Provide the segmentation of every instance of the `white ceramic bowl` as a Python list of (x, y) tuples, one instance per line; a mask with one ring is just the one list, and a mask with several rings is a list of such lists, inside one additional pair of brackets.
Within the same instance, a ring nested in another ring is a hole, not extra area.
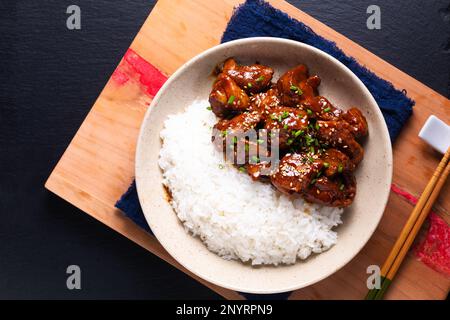
[[(229, 42), (216, 46), (200, 54), (185, 64), (171, 76), (155, 97), (144, 119), (138, 140), (136, 156), (136, 180), (139, 199), (147, 221), (155, 235), (162, 245), (179, 263), (198, 276), (210, 282), (223, 287), (243, 292), (254, 293), (277, 293), (301, 288), (315, 283), (337, 271), (354, 258), (373, 234), (381, 218), (388, 199), (392, 174), (392, 152), (386, 124), (376, 102), (364, 84), (347, 68), (333, 57), (313, 47), (294, 41), (276, 38), (251, 38)], [(253, 63), (257, 61), (270, 66), (276, 70), (274, 79), (288, 69), (300, 63), (306, 64), (310, 68), (310, 73), (319, 75), (323, 79), (318, 91), (334, 104), (343, 108), (357, 106), (362, 110), (367, 119), (369, 127), (369, 136), (364, 144), (365, 158), (356, 171), (358, 189), (354, 203), (343, 213), (343, 224), (336, 229), (338, 233), (338, 243), (328, 251), (311, 257), (304, 261), (298, 261), (295, 265), (251, 267), (238, 261), (226, 261), (208, 250), (199, 239), (187, 234), (167, 200), (162, 184), (162, 174), (157, 162), (161, 143), (159, 134), (168, 115), (181, 112), (196, 99), (207, 99), (214, 79), (211, 75), (213, 68), (229, 57), (235, 57), (240, 63)]]

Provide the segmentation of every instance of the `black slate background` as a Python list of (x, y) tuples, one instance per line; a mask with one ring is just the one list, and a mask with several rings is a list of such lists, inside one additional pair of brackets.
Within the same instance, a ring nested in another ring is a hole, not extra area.
[[(0, 7), (0, 289), (0, 298), (60, 298), (64, 299), (121, 298), (141, 299), (162, 298), (220, 298), (216, 294), (44, 189), (44, 182), (60, 157), (156, 1), (132, 0), (125, 1), (87, 0), (8, 1), (0, 0)], [(371, 31), (366, 28), (366, 9), (373, 1), (291, 0), (290, 2), (446, 96), (450, 97), (450, 12), (448, 0), (423, 1), (417, 0), (402, 1), (376, 0), (382, 11), (382, 30)], [(66, 289), (66, 266), (76, 264), (82, 268), (82, 289), (74, 292)], [(71, 31), (66, 28), (66, 8), (72, 4), (80, 5), (82, 13), (82, 30)]]

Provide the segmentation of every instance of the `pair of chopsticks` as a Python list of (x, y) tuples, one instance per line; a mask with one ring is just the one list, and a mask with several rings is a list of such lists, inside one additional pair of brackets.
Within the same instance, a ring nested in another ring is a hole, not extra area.
[(370, 289), (365, 300), (381, 300), (392, 281), (414, 240), (438, 196), (450, 172), (450, 165), (449, 161), (450, 155), (450, 148), (448, 148), (442, 159), (419, 199), (417, 203), (393, 247), (381, 270), (381, 285), (379, 289)]

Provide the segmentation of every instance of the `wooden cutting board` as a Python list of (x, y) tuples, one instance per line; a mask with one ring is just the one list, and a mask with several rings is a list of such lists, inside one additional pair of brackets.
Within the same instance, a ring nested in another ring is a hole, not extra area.
[[(151, 97), (144, 93), (138, 81), (132, 79), (124, 86), (119, 86), (117, 80), (110, 79), (46, 183), (46, 188), (181, 270), (228, 299), (243, 299), (238, 293), (216, 286), (197, 277), (178, 264), (153, 237), (137, 226), (114, 207), (116, 201), (128, 187), (134, 176), (134, 155), (138, 131)], [(413, 114), (394, 146), (394, 183), (402, 189), (415, 196), (420, 194), (438, 163), (440, 156), (417, 138), (418, 132), (429, 115), (434, 114), (448, 123), (450, 119), (450, 101), (330, 28), (282, 0), (272, 0), (271, 4), (308, 25), (317, 33), (337, 43), (343, 50), (383, 78), (392, 82), (397, 88), (407, 90), (409, 96), (417, 102)], [(244, 1), (240, 0), (210, 1), (206, 0), (160, 0), (155, 7), (132, 43), (130, 48), (165, 74), (170, 75), (186, 61), (206, 49), (218, 44), (234, 7)], [(412, 209), (412, 205), (392, 192), (383, 218), (377, 230), (367, 245), (349, 264), (335, 274), (316, 284), (293, 293), (290, 299), (362, 299), (367, 292), (366, 281), (366, 267), (373, 264), (382, 264)], [(420, 263), (411, 252), (400, 270), (386, 297), (388, 299), (445, 299), (450, 288), (450, 278)], [(450, 184), (446, 183), (437, 205), (437, 211), (448, 223), (450, 206)]]

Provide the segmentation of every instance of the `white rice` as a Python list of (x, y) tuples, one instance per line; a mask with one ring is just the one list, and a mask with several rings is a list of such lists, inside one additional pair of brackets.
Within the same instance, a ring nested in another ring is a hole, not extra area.
[(216, 150), (211, 142), (212, 127), (217, 121), (215, 115), (207, 109), (208, 101), (196, 101), (186, 109), (184, 113), (169, 116), (161, 133), (163, 144), (160, 153), (159, 166), (163, 169), (164, 184), (171, 190), (172, 199), (171, 204), (187, 231), (200, 238), (211, 251), (226, 259), (239, 259), (245, 262), (250, 261), (253, 265), (266, 264), (295, 264), (297, 257), (304, 260), (313, 253), (319, 253), (328, 249), (337, 242), (337, 233), (331, 229), (341, 223), (342, 209), (326, 207), (308, 203), (299, 198), (292, 198), (280, 193), (267, 183), (255, 182), (245, 173), (239, 171), (231, 165), (223, 165), (221, 154)]

